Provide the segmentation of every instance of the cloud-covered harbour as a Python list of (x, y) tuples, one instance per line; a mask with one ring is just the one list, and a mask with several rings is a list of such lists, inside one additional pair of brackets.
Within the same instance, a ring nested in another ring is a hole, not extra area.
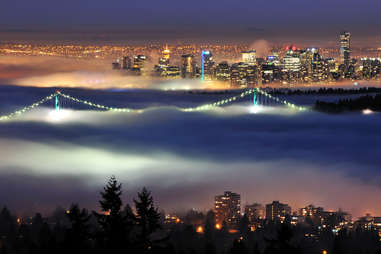
[[(69, 90), (70, 94), (85, 98), (93, 98), (96, 102), (118, 106), (144, 107), (148, 106), (152, 108), (142, 114), (99, 112), (67, 109), (65, 116), (57, 120), (50, 115), (52, 107), (39, 109), (12, 121), (0, 123), (0, 200), (18, 211), (39, 210), (50, 211), (57, 205), (67, 206), (72, 202), (78, 202), (84, 206), (95, 208), (98, 194), (107, 177), (114, 174), (124, 183), (126, 201), (130, 199), (140, 187), (146, 186), (152, 189), (158, 204), (166, 210), (183, 210), (189, 208), (207, 209), (212, 207), (214, 195), (229, 189), (242, 194), (243, 202), (269, 202), (279, 200), (289, 203), (294, 209), (312, 203), (331, 209), (343, 208), (358, 216), (367, 211), (381, 215), (381, 205), (377, 202), (381, 193), (380, 150), (380, 134), (381, 120), (378, 114), (367, 115), (357, 114), (329, 115), (313, 112), (295, 113), (275, 107), (255, 114), (250, 114), (249, 101), (242, 101), (239, 105), (208, 112), (188, 113), (181, 112), (172, 106), (196, 105), (227, 96), (223, 94), (194, 94), (182, 92), (165, 92), (141, 90), (109, 91)], [(2, 97), (4, 107), (2, 112), (16, 108), (27, 101), (49, 93), (49, 89), (2, 87), (2, 92), (6, 91), (8, 95)], [(24, 99), (31, 93), (32, 99)], [(171, 106), (158, 108), (155, 106)]]

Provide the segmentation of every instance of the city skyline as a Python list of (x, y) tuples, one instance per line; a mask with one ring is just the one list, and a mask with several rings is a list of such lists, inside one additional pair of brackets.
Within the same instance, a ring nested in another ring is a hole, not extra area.
[(101, 254), (105, 253), (178, 254), (381, 254), (381, 134), (381, 36), (380, 1), (372, 0), (272, 0), (196, 0), (190, 1), (168, 0), (70, 0), (62, 1), (34, 0), (2, 0), (0, 8), (0, 254)]

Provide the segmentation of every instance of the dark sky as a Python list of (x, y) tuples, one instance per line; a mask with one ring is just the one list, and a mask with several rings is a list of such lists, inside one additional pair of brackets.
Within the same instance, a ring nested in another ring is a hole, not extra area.
[(320, 35), (330, 36), (336, 34), (338, 30), (348, 29), (362, 36), (380, 35), (381, 20), (377, 18), (381, 6), (381, 2), (376, 0), (321, 0), (317, 1), (307, 0), (268, 1), (262, 0), (201, 0), (185, 1), (173, 0), (139, 0), (114, 0), (110, 1), (100, 0), (74, 0), (58, 1), (38, 0), (34, 1), (24, 0), (2, 0), (0, 14), (0, 31), (9, 35), (24, 32), (71, 32), (113, 33), (116, 38), (125, 38), (114, 34), (122, 33), (137, 38), (146, 37), (150, 33), (154, 38), (160, 35), (174, 38), (219, 36), (234, 37), (271, 37), (291, 35), (315, 36)]

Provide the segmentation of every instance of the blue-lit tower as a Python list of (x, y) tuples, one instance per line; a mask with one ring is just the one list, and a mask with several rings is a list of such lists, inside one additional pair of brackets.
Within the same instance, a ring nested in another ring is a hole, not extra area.
[(207, 50), (203, 50), (201, 56), (201, 69), (202, 67), (201, 79), (204, 81), (206, 78), (207, 80), (211, 79), (213, 65), (214, 63), (212, 60), (212, 56), (211, 52)]

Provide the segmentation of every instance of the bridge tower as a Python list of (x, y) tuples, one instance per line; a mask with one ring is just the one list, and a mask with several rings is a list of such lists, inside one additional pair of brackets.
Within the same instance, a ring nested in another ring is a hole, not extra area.
[(59, 95), (59, 91), (57, 91), (55, 97), (55, 110), (58, 111), (60, 110), (60, 106)]
[(256, 89), (254, 87), (253, 94), (253, 105), (256, 106), (258, 105), (258, 101)]

